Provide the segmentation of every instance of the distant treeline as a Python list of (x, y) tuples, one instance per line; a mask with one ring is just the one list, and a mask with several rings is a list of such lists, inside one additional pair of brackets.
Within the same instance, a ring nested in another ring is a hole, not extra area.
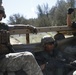
[[(67, 1), (63, 0), (57, 0), (57, 1), (56, 5), (51, 8), (49, 8), (49, 5), (47, 3), (40, 6), (39, 4), (37, 7), (37, 13), (38, 17), (36, 18), (26, 19), (23, 15), (17, 14), (13, 14), (13, 15), (9, 17), (8, 23), (11, 24), (23, 24), (28, 25), (26, 24), (32, 25), (38, 27), (52, 26), (61, 26), (66, 25), (67, 10), (69, 7), (74, 7), (74, 3), (76, 3), (74, 1), (76, 0), (65, 0)], [(75, 13), (73, 16), (73, 20), (75, 20)]]

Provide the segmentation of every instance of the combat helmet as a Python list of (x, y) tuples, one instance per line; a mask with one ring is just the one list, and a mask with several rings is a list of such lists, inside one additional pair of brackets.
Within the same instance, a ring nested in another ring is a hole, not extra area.
[(0, 6), (0, 13), (3, 13), (3, 18), (6, 18), (5, 10), (3, 6)]
[(44, 36), (41, 40), (41, 42), (42, 46), (43, 46), (48, 43), (54, 43), (54, 39), (52, 37), (48, 36)]
[(57, 33), (54, 37), (55, 40), (60, 40), (65, 39), (65, 38), (64, 34), (60, 33)]

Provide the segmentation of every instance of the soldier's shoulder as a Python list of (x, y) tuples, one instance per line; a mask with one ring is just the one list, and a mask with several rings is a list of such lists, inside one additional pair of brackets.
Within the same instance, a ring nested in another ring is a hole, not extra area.
[(9, 30), (9, 27), (6, 23), (0, 22), (0, 26), (2, 29)]

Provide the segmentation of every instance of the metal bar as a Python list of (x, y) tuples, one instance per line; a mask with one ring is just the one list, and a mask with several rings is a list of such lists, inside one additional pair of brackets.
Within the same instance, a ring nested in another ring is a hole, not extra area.
[(27, 44), (31, 43), (29, 41), (29, 34), (26, 34), (26, 44)]
[[(45, 32), (58, 31), (72, 31), (76, 32), (76, 29), (70, 27), (64, 26), (55, 26), (51, 27), (36, 27), (39, 34), (39, 32)], [(24, 26), (16, 26), (12, 27), (8, 27), (10, 28), (10, 33), (11, 35), (18, 34), (24, 34), (33, 33), (31, 31)]]

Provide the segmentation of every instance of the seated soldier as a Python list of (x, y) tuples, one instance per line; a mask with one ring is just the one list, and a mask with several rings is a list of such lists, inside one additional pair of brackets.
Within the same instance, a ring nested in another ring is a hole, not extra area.
[[(59, 51), (57, 49), (55, 49), (55, 46), (57, 46), (57, 45), (55, 45), (55, 42), (53, 38), (49, 36), (45, 36), (41, 39), (41, 44), (43, 48), (43, 51), (42, 51), (39, 53), (39, 57), (37, 55), (38, 59), (36, 57), (37, 60), (39, 65), (39, 64), (42, 70), (44, 75), (63, 75), (63, 71), (65, 70), (63, 68), (64, 68), (64, 61), (63, 58), (60, 57), (60, 59), (58, 54), (59, 54)], [(39, 58), (39, 57), (41, 57)]]
[[(26, 72), (27, 75), (43, 75), (41, 70), (36, 61), (32, 53), (30, 52), (24, 51), (26, 52), (21, 52), (15, 53), (14, 49), (11, 47), (9, 40), (9, 34), (8, 36), (9, 32), (9, 27), (4, 23), (0, 23), (0, 71), (4, 71), (2, 72), (9, 71), (17, 71), (21, 69), (25, 72)], [(3, 6), (0, 6), (0, 20), (1, 22), (2, 18), (5, 18), (5, 12)]]
[(55, 44), (55, 41), (52, 37), (48, 36), (44, 36), (41, 40), (41, 44), (43, 48), (43, 51), (39, 52), (39, 53), (36, 57), (37, 61), (40, 66), (42, 70), (44, 75), (67, 75), (69, 73), (71, 66), (70, 65), (70, 61), (66, 55), (65, 57), (65, 54), (63, 52), (56, 48), (57, 44)]

